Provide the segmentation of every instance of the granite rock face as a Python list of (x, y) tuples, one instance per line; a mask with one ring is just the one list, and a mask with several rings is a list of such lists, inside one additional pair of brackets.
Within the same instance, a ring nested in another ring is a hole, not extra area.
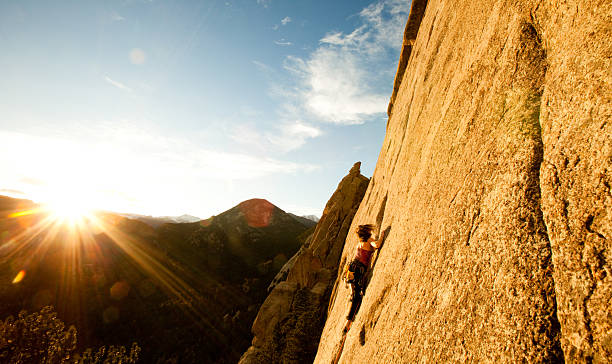
[[(612, 259), (611, 134), (612, 4), (608, 1), (433, 1), (413, 0), (389, 112), (387, 132), (373, 177), (350, 229), (369, 221), (389, 232), (370, 271), (371, 279), (357, 316), (342, 348), (342, 330), (349, 307), (350, 289), (337, 283), (314, 363), (330, 363), (341, 352), (340, 363), (362, 362), (365, 357), (377, 363), (450, 362), (612, 362)], [(349, 234), (341, 258), (343, 262), (351, 258), (357, 238)]]
[(239, 363), (270, 363), (275, 362), (292, 363), (313, 362), (324, 321), (331, 290), (336, 278), (340, 256), (351, 223), (368, 185), (369, 179), (360, 174), (360, 162), (357, 162), (342, 180), (328, 202), (314, 232), (296, 255), (286, 264), (290, 265), (280, 271), (288, 270), (286, 280), (276, 284), (260, 308), (252, 327), (254, 337), (252, 345), (242, 357)]

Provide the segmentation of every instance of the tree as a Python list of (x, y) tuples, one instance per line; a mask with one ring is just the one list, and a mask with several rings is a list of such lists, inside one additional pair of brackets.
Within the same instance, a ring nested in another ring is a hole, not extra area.
[(51, 306), (46, 306), (38, 312), (29, 314), (25, 311), (21, 311), (16, 319), (10, 316), (4, 321), (0, 320), (0, 363), (27, 364), (31, 363), (52, 364), (76, 363), (83, 364), (117, 364), (121, 363), (128, 364), (136, 363), (140, 350), (137, 344), (132, 344), (129, 354), (124, 346), (110, 346), (108, 350), (104, 347), (98, 349), (94, 354), (90, 348), (81, 354), (75, 353), (77, 341), (77, 329), (73, 326), (66, 328), (64, 322), (59, 319)]

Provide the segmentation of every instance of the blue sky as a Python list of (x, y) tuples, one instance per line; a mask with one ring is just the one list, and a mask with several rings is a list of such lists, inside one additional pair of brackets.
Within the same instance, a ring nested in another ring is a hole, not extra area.
[(386, 112), (409, 8), (407, 1), (295, 1), (291, 0), (197, 1), (143, 0), (103, 1), (49, 1), (0, 0), (0, 155), (0, 193), (30, 198), (40, 202), (76, 200), (96, 208), (156, 215), (192, 214), (204, 218), (221, 212), (248, 198), (265, 198), (288, 212), (320, 215), (328, 198), (355, 161), (362, 161), (362, 173), (370, 178), (385, 134)]

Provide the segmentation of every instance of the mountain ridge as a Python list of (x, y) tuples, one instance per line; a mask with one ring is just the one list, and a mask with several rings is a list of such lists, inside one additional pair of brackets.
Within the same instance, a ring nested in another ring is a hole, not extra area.
[[(129, 345), (133, 341), (140, 343), (142, 362), (169, 361), (201, 361), (223, 363), (236, 362), (249, 343), (250, 336), (248, 328), (265, 296), (267, 287), (279, 269), (300, 248), (307, 227), (275, 207), (263, 219), (257, 215), (257, 208), (247, 213), (259, 222), (266, 221), (267, 226), (250, 226), (240, 208), (229, 210), (205, 222), (163, 224), (156, 229), (141, 221), (110, 213), (98, 213), (77, 230), (87, 232), (90, 226), (103, 226), (80, 236), (71, 233), (68, 225), (56, 228), (46, 224), (48, 213), (9, 217), (11, 213), (36, 206), (30, 202), (0, 197), (0, 297), (0, 317), (14, 316), (22, 309), (32, 312), (50, 304), (54, 306), (61, 321), (77, 326), (79, 349), (107, 345)], [(17, 284), (10, 283), (21, 270), (25, 273)], [(72, 279), (64, 279), (67, 273)]]
[[(156, 216), (128, 213), (120, 213), (119, 215), (142, 221), (155, 228), (157, 228), (166, 223), (192, 223), (202, 221), (207, 221), (212, 217), (216, 216), (216, 214), (206, 219), (202, 219), (198, 217), (187, 214), (184, 214), (180, 216)], [(256, 209), (260, 212), (266, 211), (270, 204), (276, 208), (280, 208), (274, 205), (265, 199), (257, 198), (252, 198), (241, 202), (229, 209), (220, 213), (222, 213), (235, 208), (250, 210), (251, 209)], [(314, 215), (299, 216), (292, 213), (287, 213), (303, 224), (308, 227), (313, 227), (319, 219)], [(254, 216), (253, 216), (256, 220), (258, 212), (253, 210)]]

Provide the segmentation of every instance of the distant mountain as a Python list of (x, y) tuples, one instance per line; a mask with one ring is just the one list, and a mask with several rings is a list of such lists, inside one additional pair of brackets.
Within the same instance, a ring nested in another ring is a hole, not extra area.
[(23, 199), (19, 199), (6, 196), (0, 195), (0, 218), (4, 218), (8, 216), (8, 214), (13, 213), (17, 211), (22, 211), (32, 209), (39, 206), (33, 202), (29, 200)]
[(169, 223), (191, 223), (201, 221), (201, 218), (186, 214), (177, 217), (171, 216), (162, 216), (156, 217), (148, 215), (144, 215), (128, 213), (121, 214), (121, 215), (129, 218), (141, 221), (149, 225), (154, 228), (156, 228), (164, 224)]
[(301, 216), (303, 217), (310, 220), (316, 222), (314, 223), (318, 223), (320, 219), (318, 216), (314, 215), (303, 215), (305, 216)]
[(310, 228), (310, 227), (315, 226), (318, 220), (314, 220), (311, 218), (313, 217), (316, 219), (316, 216), (299, 216), (291, 213), (288, 214), (304, 225)]
[(184, 214), (175, 218), (176, 222), (182, 223), (186, 223), (197, 222), (203, 220), (198, 217), (192, 215)]
[(297, 237), (312, 225), (299, 221), (289, 214), (264, 199), (252, 199), (243, 202), (233, 208), (199, 223), (185, 224), (165, 224), (158, 229), (163, 240), (172, 241), (174, 247), (182, 247), (185, 243), (200, 249), (191, 259), (202, 259), (208, 261), (211, 266), (217, 266), (224, 269), (230, 266), (237, 270), (242, 270), (244, 274), (253, 274), (246, 271), (253, 269), (260, 273), (265, 275), (279, 270), (286, 261), (298, 250), (302, 243)]
[[(11, 213), (36, 207), (31, 201), (0, 197), (0, 319), (17, 315), (20, 310), (35, 311), (46, 305), (53, 305), (62, 321), (77, 328), (80, 349), (105, 345), (129, 345), (135, 341), (142, 349), (140, 362), (235, 363), (250, 344), (250, 326), (266, 294), (266, 288), (283, 265), (302, 246), (306, 226), (266, 200), (256, 199), (245, 201), (231, 209), (206, 220), (187, 223), (165, 222), (155, 228), (145, 221), (109, 213), (100, 213), (76, 230), (68, 226), (53, 226), (42, 213), (9, 218)], [(20, 271), (24, 271), (23, 280), (13, 284)]]

